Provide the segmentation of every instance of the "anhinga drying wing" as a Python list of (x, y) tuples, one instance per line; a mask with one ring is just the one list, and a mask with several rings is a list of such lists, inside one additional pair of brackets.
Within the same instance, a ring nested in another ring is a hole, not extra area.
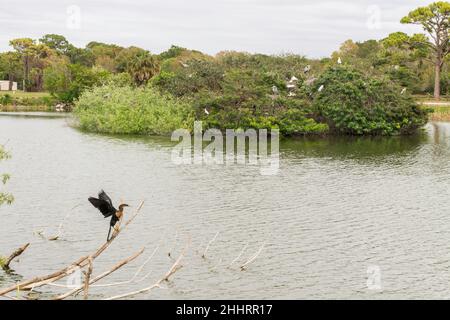
[(107, 241), (111, 240), (110, 239), (111, 228), (115, 228), (116, 223), (120, 220), (123, 215), (123, 211), (124, 207), (128, 207), (128, 204), (121, 204), (118, 211), (113, 205), (112, 201), (108, 195), (102, 190), (98, 193), (98, 199), (93, 197), (88, 197), (88, 201), (102, 213), (105, 218), (111, 217), (110, 224), (109, 233), (108, 231)]
[(115, 209), (109, 196), (102, 190), (101, 190), (98, 195), (99, 198), (90, 197), (88, 198), (89, 202), (101, 212), (105, 218), (109, 217), (113, 215), (117, 212), (117, 209)]

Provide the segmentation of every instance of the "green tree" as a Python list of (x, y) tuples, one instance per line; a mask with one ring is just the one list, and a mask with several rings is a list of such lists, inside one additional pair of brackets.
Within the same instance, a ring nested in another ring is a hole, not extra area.
[(77, 64), (82, 65), (88, 67), (92, 67), (95, 63), (95, 57), (91, 50), (89, 49), (82, 48), (78, 48), (72, 45), (69, 45), (68, 49), (66, 54), (72, 64)]
[(434, 97), (440, 100), (441, 90), (441, 72), (444, 65), (445, 59), (450, 53), (449, 33), (450, 25), (450, 2), (436, 2), (425, 7), (421, 7), (411, 12), (401, 20), (401, 23), (408, 24), (416, 24), (422, 26), (431, 38), (427, 43), (433, 53), (435, 72)]
[(21, 56), (23, 64), (23, 90), (26, 92), (29, 84), (30, 62), (31, 58), (33, 54), (33, 48), (35, 45), (35, 41), (30, 38), (19, 38), (10, 41), (10, 46), (12, 46), (17, 53)]
[(20, 71), (22, 67), (19, 54), (16, 52), (5, 52), (0, 54), (0, 79), (6, 79), (10, 81), (18, 81), (22, 78), (22, 74)]
[(66, 38), (64, 36), (55, 34), (46, 34), (41, 38), (39, 39), (39, 43), (44, 44), (48, 47), (62, 54), (67, 54), (67, 52), (70, 46), (70, 44)]
[(136, 47), (132, 46), (121, 51), (114, 60), (115, 64), (115, 71), (120, 73), (125, 72), (127, 72), (128, 68), (130, 64), (136, 56), (147, 53), (147, 51), (138, 47)]
[(67, 103), (71, 103), (79, 97), (84, 90), (106, 82), (109, 75), (109, 72), (103, 69), (94, 67), (95, 68), (89, 68), (81, 65), (73, 64), (69, 64), (66, 60), (65, 62), (60, 60), (61, 61), (56, 61), (44, 70), (44, 88), (60, 100)]
[(159, 72), (160, 68), (159, 61), (153, 56), (150, 53), (146, 52), (138, 55), (133, 58), (128, 67), (128, 71), (132, 77), (135, 85), (140, 86), (144, 85)]

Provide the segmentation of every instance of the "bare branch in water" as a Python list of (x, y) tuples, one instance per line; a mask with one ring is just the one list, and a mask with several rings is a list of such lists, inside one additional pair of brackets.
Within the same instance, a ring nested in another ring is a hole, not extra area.
[(211, 245), (217, 238), (220, 232), (217, 232), (212, 240), (211, 239), (204, 251), (202, 255), (202, 258), (206, 258), (206, 255), (208, 250)]
[(5, 270), (9, 270), (9, 267), (11, 263), (14, 259), (18, 257), (29, 247), (30, 243), (28, 243), (15, 250), (9, 257), (1, 267)]
[(116, 300), (131, 297), (140, 294), (146, 293), (156, 288), (160, 288), (162, 282), (170, 280), (169, 279), (169, 278), (182, 268), (181, 261), (185, 255), (186, 252), (190, 245), (190, 237), (188, 241), (188, 242), (177, 259), (163, 277), (150, 286), (144, 288), (139, 290), (114, 296), (104, 299), (105, 300)]
[(248, 265), (252, 263), (252, 262), (256, 260), (256, 258), (260, 255), (264, 248), (265, 244), (265, 242), (254, 256), (253, 256), (246, 262), (240, 266), (241, 270), (246, 270)]

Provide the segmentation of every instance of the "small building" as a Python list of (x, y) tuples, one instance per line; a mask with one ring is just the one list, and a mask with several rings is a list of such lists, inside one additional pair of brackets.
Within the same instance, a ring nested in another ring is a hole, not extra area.
[(17, 82), (14, 82), (6, 80), (0, 80), (0, 91), (17, 91)]

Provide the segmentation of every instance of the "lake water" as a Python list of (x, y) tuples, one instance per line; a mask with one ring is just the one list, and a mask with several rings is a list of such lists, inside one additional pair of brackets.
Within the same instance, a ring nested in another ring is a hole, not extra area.
[[(9, 172), (12, 177), (6, 188), (15, 195), (14, 205), (0, 207), (0, 253), (6, 255), (27, 241), (33, 244), (13, 266), (15, 272), (11, 276), (0, 271), (0, 288), (19, 279), (52, 272), (91, 252), (105, 240), (109, 223), (86, 200), (103, 187), (116, 203), (122, 199), (136, 208), (141, 200), (146, 201), (141, 213), (129, 227), (94, 264), (94, 274), (99, 274), (145, 246), (147, 250), (139, 259), (99, 283), (128, 282), (118, 286), (94, 287), (90, 290), (95, 298), (102, 298), (151, 285), (167, 271), (173, 262), (169, 256), (176, 257), (190, 237), (192, 242), (183, 261), (183, 267), (168, 284), (137, 298), (152, 299), (304, 299), (439, 298), (450, 298), (450, 123), (430, 123), (423, 133), (408, 137), (372, 138), (324, 138), (287, 140), (280, 143), (280, 172), (273, 176), (262, 176), (258, 167), (237, 165), (227, 166), (177, 166), (171, 160), (172, 142), (166, 138), (115, 137), (82, 133), (70, 127), (66, 118), (52, 117), (0, 115), (0, 143), (5, 144), (14, 158), (1, 163), (0, 172)], [(64, 220), (64, 231), (60, 241), (47, 241), (35, 233), (40, 230), (51, 237)], [(129, 281), (140, 266), (157, 248), (155, 254), (136, 279), (149, 275), (146, 280), (134, 284)], [(238, 266), (255, 254), (264, 245), (262, 252), (244, 272)], [(46, 295), (66, 291), (61, 287), (47, 287), (39, 290)], [(205, 259), (201, 255), (218, 231), (217, 239), (210, 246)], [(244, 248), (244, 252), (235, 264), (229, 266)]]

